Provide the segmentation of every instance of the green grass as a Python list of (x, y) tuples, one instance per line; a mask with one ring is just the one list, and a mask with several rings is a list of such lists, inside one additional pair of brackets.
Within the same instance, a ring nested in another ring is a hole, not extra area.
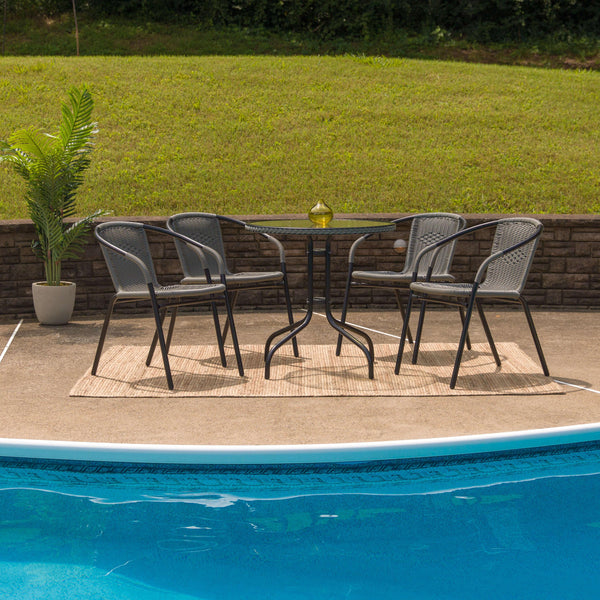
[[(446, 210), (468, 213), (595, 213), (600, 211), (600, 177), (597, 154), (600, 135), (600, 73), (594, 71), (545, 69), (355, 55), (329, 56), (241, 56), (5, 57), (0, 59), (0, 139), (27, 125), (54, 132), (59, 119), (59, 107), (71, 85), (90, 84), (96, 104), (95, 115), (100, 131), (87, 182), (79, 195), (82, 214), (101, 207), (120, 215), (166, 215), (186, 209), (233, 214), (303, 213), (320, 197), (337, 212), (396, 212)], [(22, 181), (7, 168), (0, 169), (0, 218), (26, 218)]]

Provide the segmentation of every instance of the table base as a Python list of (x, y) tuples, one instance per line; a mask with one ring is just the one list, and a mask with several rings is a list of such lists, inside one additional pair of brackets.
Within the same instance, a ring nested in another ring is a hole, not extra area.
[[(277, 350), (287, 342), (294, 339), (310, 322), (314, 312), (314, 303), (320, 300), (314, 297), (313, 264), (315, 256), (325, 256), (325, 296), (321, 300), (325, 305), (325, 313), (328, 323), (340, 334), (356, 345), (364, 353), (368, 363), (368, 375), (370, 379), (374, 379), (374, 348), (371, 338), (363, 331), (346, 323), (343, 323), (333, 316), (331, 311), (330, 294), (330, 265), (331, 247), (330, 238), (326, 239), (324, 248), (315, 250), (313, 238), (309, 236), (308, 241), (307, 261), (308, 265), (308, 287), (307, 312), (304, 318), (280, 329), (272, 333), (266, 341), (264, 354), (265, 362), (265, 378), (270, 379), (270, 367), (272, 359)], [(274, 344), (274, 340), (281, 335), (285, 336)]]

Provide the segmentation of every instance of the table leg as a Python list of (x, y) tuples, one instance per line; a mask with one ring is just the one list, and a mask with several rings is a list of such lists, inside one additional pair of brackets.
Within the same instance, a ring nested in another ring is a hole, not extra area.
[[(334, 317), (331, 311), (330, 292), (331, 281), (330, 264), (330, 258), (331, 254), (330, 247), (330, 240), (328, 237), (325, 252), (325, 307), (326, 317), (330, 325), (337, 331), (357, 346), (366, 356), (368, 363), (368, 371), (370, 380), (374, 378), (374, 347), (370, 336), (363, 331), (347, 323), (343, 323)], [(361, 336), (369, 347), (367, 348), (356, 336)]]
[[(312, 318), (314, 307), (314, 283), (313, 279), (314, 267), (314, 254), (325, 256), (325, 310), (327, 321), (335, 330), (357, 346), (366, 356), (368, 363), (368, 375), (370, 379), (374, 379), (374, 348), (371, 338), (363, 331), (353, 326), (341, 322), (332, 315), (330, 297), (331, 277), (330, 261), (331, 253), (331, 242), (327, 237), (325, 249), (315, 251), (313, 239), (309, 236), (307, 256), (308, 269), (307, 312), (303, 319), (280, 329), (271, 334), (266, 342), (264, 355), (265, 359), (265, 378), (270, 379), (270, 364), (274, 354), (283, 344), (294, 338), (308, 325)], [(284, 337), (271, 347), (274, 338), (287, 333)], [(360, 341), (357, 336), (362, 337), (365, 343)]]
[[(314, 289), (313, 278), (314, 247), (312, 238), (309, 238), (307, 257), (308, 277), (307, 300), (307, 311), (304, 318), (273, 332), (268, 338), (265, 344), (264, 358), (265, 360), (265, 378), (270, 379), (270, 364), (273, 356), (278, 349), (288, 341), (294, 338), (308, 325), (312, 318), (313, 312), (314, 297), (313, 290)], [(278, 342), (271, 347), (271, 344), (275, 338), (286, 333), (288, 333)]]

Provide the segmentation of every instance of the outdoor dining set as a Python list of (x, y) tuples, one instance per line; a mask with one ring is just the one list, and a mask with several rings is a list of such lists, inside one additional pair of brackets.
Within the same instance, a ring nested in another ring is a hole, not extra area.
[[(484, 301), (516, 303), (523, 307), (544, 374), (549, 372), (528, 303), (522, 295), (543, 228), (538, 220), (525, 217), (513, 217), (487, 221), (468, 228), (462, 216), (449, 213), (427, 213), (411, 215), (388, 221), (336, 218), (324, 224), (305, 219), (273, 220), (244, 222), (228, 217), (208, 213), (190, 212), (170, 216), (166, 228), (136, 222), (114, 221), (99, 224), (95, 229), (115, 290), (108, 307), (101, 331), (91, 373), (97, 374), (111, 316), (116, 303), (150, 300), (155, 322), (155, 333), (147, 354), (146, 365), (150, 364), (158, 344), (169, 389), (175, 388), (168, 356), (179, 308), (207, 304), (211, 308), (221, 365), (228, 366), (224, 342), (230, 334), (239, 376), (245, 376), (233, 311), (240, 291), (277, 287), (283, 290), (288, 324), (269, 335), (264, 346), (265, 379), (270, 379), (272, 358), (285, 343), (291, 343), (295, 358), (299, 356), (297, 337), (312, 319), (314, 308), (314, 257), (324, 257), (325, 273), (324, 305), (327, 322), (337, 333), (336, 355), (340, 354), (344, 339), (354, 344), (366, 358), (369, 378), (374, 379), (375, 349), (370, 336), (363, 330), (346, 322), (353, 290), (360, 287), (385, 288), (394, 293), (403, 320), (394, 373), (399, 376), (407, 340), (412, 347), (412, 363), (417, 364), (425, 314), (428, 304), (444, 304), (458, 308), (462, 326), (449, 387), (455, 388), (465, 346), (470, 348), (469, 327), (473, 311), (477, 311), (496, 366), (501, 363), (483, 307)], [(231, 272), (228, 268), (221, 223), (234, 223), (272, 243), (279, 254), (279, 269), (271, 271)], [(410, 224), (409, 240), (399, 245), (405, 257), (401, 271), (355, 269), (357, 252), (368, 252), (368, 239), (378, 234), (393, 231), (403, 224)], [(297, 237), (306, 240), (308, 277), (306, 311), (301, 320), (295, 320), (290, 296), (284, 244), (278, 238)], [(470, 281), (459, 281), (451, 272), (456, 243), (483, 229), (494, 229), (491, 249)], [(184, 277), (176, 285), (162, 285), (158, 282), (148, 238), (148, 232), (172, 237)], [(331, 239), (341, 235), (358, 237), (350, 247), (344, 297), (340, 317), (334, 316), (331, 305)], [(418, 302), (419, 310), (417, 326), (413, 336), (410, 326), (410, 316)], [(218, 304), (225, 305), (226, 323), (221, 327)], [(164, 333), (164, 322), (170, 314), (168, 330)]]

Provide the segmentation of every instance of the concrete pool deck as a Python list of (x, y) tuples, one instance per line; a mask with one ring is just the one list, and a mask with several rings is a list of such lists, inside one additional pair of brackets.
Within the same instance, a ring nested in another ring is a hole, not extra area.
[[(24, 321), (17, 330), (18, 321), (0, 321), (0, 438), (111, 443), (208, 445), (271, 445), (382, 442), (484, 434), (600, 423), (600, 312), (537, 311), (533, 313), (552, 378), (565, 383), (565, 394), (553, 395), (394, 397), (293, 398), (288, 397), (260, 398), (240, 397), (214, 398), (85, 398), (68, 396), (71, 388), (92, 364), (103, 315), (75, 318), (67, 327), (41, 326), (33, 320)], [(515, 341), (533, 360), (538, 361), (525, 318), (520, 310), (487, 310), (496, 341)], [(241, 344), (262, 344), (268, 335), (286, 321), (281, 312), (239, 312), (235, 315)], [(109, 330), (106, 347), (118, 343), (146, 344), (154, 326), (150, 314), (116, 316)], [(393, 311), (353, 311), (348, 320), (382, 333), (373, 333), (374, 343), (396, 341), (384, 334), (397, 335), (400, 328), (399, 316)], [(178, 321), (174, 343), (215, 343), (210, 318), (207, 314), (183, 314)], [(423, 341), (456, 341), (459, 334), (456, 311), (430, 311)], [(335, 332), (318, 315), (299, 338), (300, 345), (335, 343)], [(484, 340), (479, 321), (475, 317), (471, 331), (473, 342)]]

